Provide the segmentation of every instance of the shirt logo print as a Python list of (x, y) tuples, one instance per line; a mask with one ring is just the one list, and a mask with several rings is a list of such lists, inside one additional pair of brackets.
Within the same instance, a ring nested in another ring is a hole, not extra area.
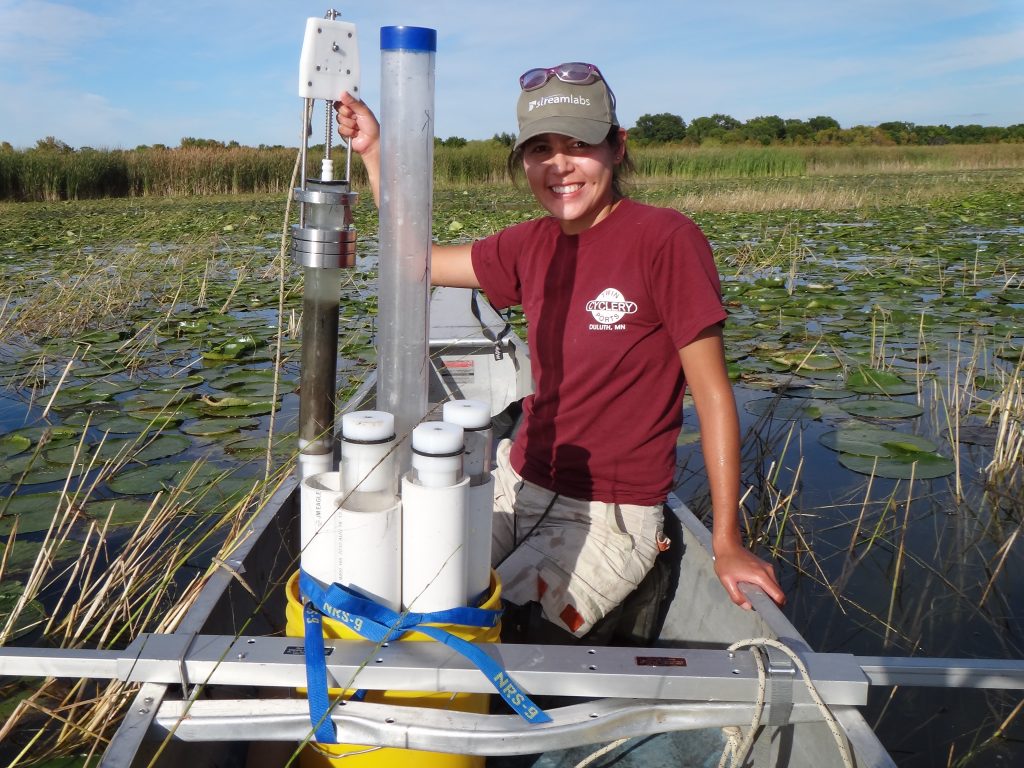
[(586, 311), (590, 312), (596, 322), (603, 325), (611, 325), (619, 322), (627, 315), (636, 313), (638, 308), (636, 303), (627, 300), (620, 291), (614, 288), (606, 288), (596, 298), (589, 301), (586, 306)]

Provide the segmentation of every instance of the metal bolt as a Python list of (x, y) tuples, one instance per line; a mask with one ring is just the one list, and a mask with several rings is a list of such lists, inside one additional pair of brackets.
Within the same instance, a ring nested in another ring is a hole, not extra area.
[(143, 707), (138, 710), (138, 714), (143, 715), (145, 715), (149, 713), (149, 708)]
[(242, 659), (246, 658), (247, 653), (241, 652), (239, 654), (238, 652), (237, 658)]

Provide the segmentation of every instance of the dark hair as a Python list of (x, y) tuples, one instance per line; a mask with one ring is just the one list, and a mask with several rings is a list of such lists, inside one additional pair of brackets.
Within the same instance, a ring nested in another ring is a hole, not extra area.
[[(622, 160), (613, 167), (612, 190), (613, 198), (617, 200), (625, 196), (626, 177), (635, 172), (635, 167), (628, 153), (628, 146), (624, 146)], [(511, 151), (507, 159), (506, 166), (510, 177), (515, 181), (523, 171), (523, 158), (526, 142), (524, 144)], [(615, 153), (624, 142), (620, 139), (619, 126), (611, 126), (604, 140)]]

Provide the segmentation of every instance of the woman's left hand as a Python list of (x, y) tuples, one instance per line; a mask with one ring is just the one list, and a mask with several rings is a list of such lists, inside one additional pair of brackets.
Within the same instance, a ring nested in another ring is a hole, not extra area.
[(777, 604), (781, 606), (785, 603), (785, 595), (776, 578), (772, 565), (758, 557), (738, 543), (715, 548), (715, 568), (716, 574), (734, 603), (746, 609), (751, 609), (751, 605), (739, 588), (739, 583), (744, 582), (759, 587)]

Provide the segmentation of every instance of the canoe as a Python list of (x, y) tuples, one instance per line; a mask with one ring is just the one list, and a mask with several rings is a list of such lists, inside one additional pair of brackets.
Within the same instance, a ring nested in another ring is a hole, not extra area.
[[(333, 710), (338, 733), (354, 743), (488, 756), (488, 766), (574, 766), (608, 741), (627, 739), (615, 753), (617, 766), (716, 765), (725, 745), (722, 727), (750, 724), (757, 694), (754, 651), (724, 649), (743, 638), (779, 639), (800, 655), (815, 655), (800, 634), (763, 592), (750, 588), (751, 612), (732, 605), (715, 576), (709, 530), (673, 495), (666, 503), (675, 538), (665, 569), (669, 595), (658, 616), (659, 632), (647, 647), (521, 644), (501, 644), (488, 648), (524, 688), (550, 704), (551, 724), (530, 724), (496, 706), (491, 716), (354, 702)], [(120, 670), (142, 685), (102, 758), (100, 766), (172, 766), (283, 765), (310, 731), (307, 702), (293, 691), (304, 679), (301, 638), (284, 638), (285, 583), (298, 567), (299, 481), (288, 478), (256, 514), (238, 544), (209, 579), (173, 635), (139, 637), (119, 658)], [(530, 371), (525, 345), (479, 295), (462, 289), (436, 289), (431, 305), (432, 403), (453, 396), (486, 400), (496, 415), (529, 391)], [(843, 764), (833, 735), (789, 660), (775, 651), (759, 652), (770, 669), (758, 736), (751, 753), (756, 765), (827, 768)], [(360, 672), (361, 687), (384, 687), (397, 673), (417, 682), (414, 690), (491, 690), (481, 674), (435, 643), (393, 643), (385, 651), (390, 655)], [(857, 766), (891, 766), (895, 764), (858, 712), (868, 683), (836, 670), (818, 668), (813, 675), (832, 702), (831, 709)], [(328, 669), (337, 681), (383, 649), (360, 641), (336, 642)], [(374, 382), (371, 378), (343, 408), (372, 406)]]

